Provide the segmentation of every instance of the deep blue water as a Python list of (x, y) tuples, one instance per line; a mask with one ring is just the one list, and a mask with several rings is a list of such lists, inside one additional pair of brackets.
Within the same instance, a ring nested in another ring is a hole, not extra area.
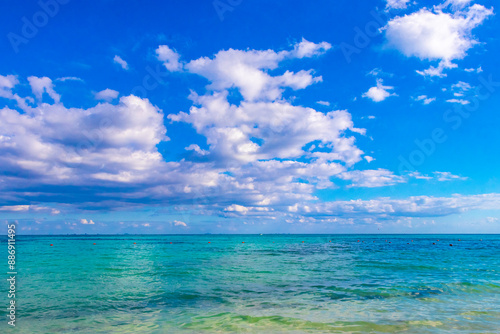
[[(134, 235), (102, 236), (17, 236), (17, 327), (8, 329), (6, 316), (0, 326), (0, 332), (35, 333), (358, 333), (500, 333), (500, 236), (496, 235), (178, 235), (140, 236)], [(6, 280), (1, 279), (2, 310), (8, 305)], [(0, 246), (1, 258), (7, 268), (7, 245), (4, 237)]]

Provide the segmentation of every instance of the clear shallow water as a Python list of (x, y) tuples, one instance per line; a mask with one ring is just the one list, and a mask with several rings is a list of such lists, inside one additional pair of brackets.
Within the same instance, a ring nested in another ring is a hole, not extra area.
[[(500, 333), (500, 235), (490, 235), (222, 235), (164, 236), (17, 236), (17, 274), (17, 325), (15, 329), (8, 328), (5, 319), (0, 325), (1, 332), (36, 333), (337, 333)], [(7, 306), (7, 282), (2, 279), (0, 284), (2, 305)], [(3, 237), (0, 252), (7, 268), (6, 242)]]

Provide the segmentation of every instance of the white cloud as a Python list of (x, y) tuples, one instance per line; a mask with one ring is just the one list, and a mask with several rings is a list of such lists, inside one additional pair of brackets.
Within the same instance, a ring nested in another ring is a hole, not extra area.
[(454, 195), (450, 197), (414, 196), (403, 199), (380, 198), (369, 200), (359, 200), (327, 202), (315, 204), (308, 204), (306, 209), (303, 205), (297, 205), (297, 214), (316, 216), (337, 216), (381, 218), (396, 217), (400, 216), (405, 217), (437, 217), (463, 213), (472, 210), (497, 210), (500, 205), (500, 194), (492, 193), (493, 194), (469, 195)]
[(326, 101), (318, 101), (315, 103), (325, 106), (330, 106), (330, 102)]
[(415, 98), (416, 101), (423, 101), (421, 102), (425, 105), (427, 105), (436, 100), (436, 98), (430, 98), (426, 95), (421, 95)]
[(224, 211), (234, 211), (239, 212), (245, 214), (247, 211), (248, 213), (248, 208), (244, 206), (236, 204), (233, 204), (224, 209), (226, 210)]
[(92, 220), (82, 219), (80, 219), (80, 223), (86, 225), (93, 225), (96, 223)]
[(472, 0), (446, 0), (443, 5), (437, 6), (440, 8), (444, 8), (448, 6), (452, 6), (455, 9), (461, 9), (469, 5)]
[(407, 7), (407, 2), (408, 4), (409, 0), (386, 0), (386, 8), (391, 9), (403, 9)]
[(462, 81), (457, 82), (459, 83), (454, 84), (451, 86), (451, 90), (454, 92), (454, 96), (458, 97), (462, 97), (463, 96), (469, 91), (473, 88), (470, 84)]
[(108, 102), (112, 100), (117, 98), (119, 94), (119, 92), (108, 88), (99, 92), (95, 93), (95, 96), (96, 100), (101, 100), (108, 101)]
[(30, 209), (30, 205), (13, 205), (9, 206), (0, 206), (0, 211), (9, 211), (14, 212), (27, 211)]
[[(208, 149), (202, 150), (197, 143), (185, 147), (197, 153), (182, 160), (166, 162), (158, 151), (157, 144), (166, 140), (163, 113), (146, 100), (133, 96), (122, 97), (114, 103), (102, 103), (90, 108), (67, 108), (59, 104), (45, 104), (35, 107), (23, 103), (24, 99), (13, 93), (18, 79), (10, 75), (0, 81), (5, 86), (0, 92), (18, 103), (18, 110), (7, 107), (0, 109), (0, 164), (3, 170), (16, 171), (17, 177), (2, 176), (0, 184), (1, 198), (9, 197), (32, 200), (41, 192), (29, 191), (43, 184), (58, 187), (72, 186), (71, 191), (54, 201), (66, 201), (69, 197), (75, 205), (118, 206), (139, 202), (169, 203), (172, 199), (181, 203), (192, 203), (194, 198), (218, 198), (217, 202), (237, 198), (240, 205), (249, 208), (249, 214), (264, 215), (269, 205), (314, 199), (313, 193), (316, 188), (335, 187), (330, 179), (362, 159), (363, 153), (355, 144), (355, 134), (364, 134), (364, 130), (355, 128), (350, 114), (344, 110), (336, 110), (324, 113), (311, 108), (296, 106), (282, 98), (282, 88), (301, 89), (319, 79), (311, 75), (312, 70), (294, 73), (277, 67), (282, 60), (314, 56), (324, 52), (326, 48), (322, 43), (312, 45), (303, 41), (291, 51), (228, 50), (219, 52), (214, 58), (202, 58), (188, 62), (209, 77), (211, 84), (203, 95), (191, 94), (193, 105), (189, 111), (169, 115), (169, 120), (191, 124), (198, 133), (206, 138)], [(278, 92), (271, 94), (251, 87), (227, 71), (226, 65), (233, 69), (238, 67), (230, 62), (243, 65), (244, 70), (266, 78), (263, 86)], [(228, 95), (231, 88), (251, 91), (239, 104), (229, 104)], [(25, 185), (22, 191), (13, 191), (9, 185)], [(216, 205), (209, 209), (231, 214)]]
[[(286, 158), (297, 158), (308, 153), (303, 150), (304, 145), (313, 141), (318, 140), (333, 152), (331, 159), (345, 161), (351, 164), (360, 160), (361, 151), (354, 147), (354, 138), (343, 136), (344, 132), (348, 130), (360, 133), (365, 131), (354, 128), (350, 114), (345, 111), (332, 111), (325, 114), (310, 108), (299, 107), (283, 101), (275, 102), (243, 102), (238, 106), (230, 105), (227, 100), (227, 93), (214, 93), (213, 95), (193, 96), (196, 105), (200, 103), (201, 107), (192, 107), (189, 114), (182, 112), (178, 114), (167, 116), (174, 121), (191, 123), (199, 134), (206, 136), (212, 154), (225, 160), (247, 162), (255, 161), (261, 159)], [(252, 138), (261, 139), (260, 143), (253, 142)]]
[(471, 36), (471, 31), (480, 24), (489, 16), (493, 14), (492, 9), (488, 9), (481, 5), (475, 4), (465, 10), (448, 13), (443, 12), (439, 7), (433, 11), (423, 7), (417, 12), (390, 20), (384, 28), (388, 44), (408, 57), (414, 56), (424, 60), (439, 61), (438, 67), (432, 67), (424, 71), (418, 71), (421, 75), (444, 76), (443, 70), (456, 67), (451, 61), (464, 58), (468, 49), (479, 43)]
[(338, 177), (342, 179), (351, 181), (352, 183), (349, 187), (369, 187), (367, 188), (380, 187), (394, 185), (398, 183), (402, 183), (406, 181), (402, 176), (394, 175), (391, 171), (384, 169), (378, 169), (376, 170), (362, 170), (352, 171), (341, 173)]
[[(134, 96), (127, 96), (111, 103), (101, 103), (89, 108), (69, 108), (57, 103), (45, 103), (35, 107), (23, 103), (24, 99), (15, 94), (19, 80), (13, 76), (0, 77), (0, 93), (15, 101), (0, 109), (0, 167), (0, 199), (21, 204), (50, 196), (56, 203), (70, 201), (76, 205), (107, 208), (148, 204), (169, 205), (178, 203), (176, 210), (205, 215), (268, 217), (278, 218), (297, 204), (297, 214), (313, 213), (315, 206), (306, 206), (316, 200), (316, 189), (335, 188), (340, 179), (350, 181), (352, 187), (379, 187), (406, 182), (407, 178), (383, 169), (363, 171), (353, 170), (356, 163), (364, 159), (369, 162), (373, 159), (356, 146), (356, 137), (365, 134), (365, 130), (355, 127), (350, 112), (336, 109), (327, 113), (293, 104), (293, 100), (284, 98), (284, 90), (305, 87), (301, 73), (307, 73), (312, 78), (312, 70), (293, 73), (285, 68), (298, 58), (298, 46), (289, 51), (228, 50), (219, 52), (212, 58), (200, 58), (186, 63), (185, 71), (190, 73), (192, 65), (210, 80), (210, 86), (190, 94), (193, 105), (187, 111), (169, 115), (168, 120), (190, 124), (202, 140), (187, 144), (186, 150), (195, 152), (178, 161), (166, 161), (157, 149), (161, 142), (167, 140), (163, 112), (148, 101)], [(265, 80), (251, 87), (227, 69), (236, 70), (240, 64), (245, 73), (253, 73)], [(246, 93), (236, 102), (228, 96), (236, 90)], [(54, 196), (53, 189), (64, 189), (64, 196)], [(301, 51), (304, 57), (321, 51)], [(278, 90), (269, 96), (267, 88)], [(379, 81), (383, 90), (392, 90)]]
[(16, 76), (14, 75), (8, 75), (6, 76), (0, 75), (0, 89), (11, 89), (15, 87), (19, 82)]
[[(283, 86), (299, 90), (320, 79), (311, 76), (311, 71), (301, 71), (294, 73), (287, 71), (282, 74), (271, 75), (266, 70), (276, 69), (280, 61), (289, 58), (311, 56), (326, 48), (323, 43), (315, 44), (302, 40), (301, 46), (295, 46), (293, 50), (280, 52), (251, 50), (244, 51), (231, 49), (217, 53), (213, 59), (205, 57), (188, 62), (185, 67), (188, 71), (202, 75), (211, 81), (207, 94), (201, 96), (194, 92), (190, 96), (194, 104), (189, 113), (183, 112), (167, 116), (173, 121), (191, 123), (198, 133), (206, 137), (211, 159), (234, 163), (247, 163), (265, 159), (284, 158), (293, 159), (306, 155), (316, 158), (324, 158), (328, 156), (314, 152), (307, 153), (303, 148), (306, 144), (316, 140), (321, 142), (330, 153), (328, 160), (340, 160), (352, 164), (360, 160), (361, 151), (353, 146), (355, 138), (344, 136), (345, 131), (364, 133), (364, 130), (354, 128), (350, 114), (345, 111), (333, 111), (326, 114), (310, 108), (295, 106), (282, 99)], [(238, 88), (244, 99), (238, 104), (228, 103), (228, 90), (232, 88)], [(305, 45), (308, 51), (300, 51)], [(195, 145), (189, 147), (196, 151)]]
[(83, 82), (83, 79), (79, 78), (80, 77), (69, 76), (67, 77), (63, 77), (55, 79), (57, 81), (65, 82), (66, 81), (79, 81)]
[(212, 82), (207, 88), (215, 91), (219, 91), (235, 87), (238, 88), (244, 99), (248, 101), (280, 99), (285, 87), (295, 90), (303, 89), (312, 84), (323, 81), (320, 76), (316, 77), (312, 76), (312, 70), (295, 72), (286, 71), (281, 75), (272, 76), (267, 71), (276, 69), (281, 61), (288, 59), (310, 57), (321, 54), (329, 48), (329, 44), (324, 42), (316, 44), (304, 40), (294, 46), (294, 50), (276, 52), (272, 50), (237, 50), (231, 49), (218, 52), (214, 58), (203, 57), (189, 62), (184, 66), (188, 71), (203, 76)]
[[(96, 180), (124, 179), (125, 174), (130, 181), (147, 177), (143, 172), (149, 168), (154, 168), (161, 160), (161, 156), (157, 151), (156, 145), (160, 141), (166, 139), (162, 113), (147, 101), (133, 96), (121, 98), (117, 105), (101, 104), (88, 109), (66, 108), (59, 104), (43, 104), (34, 108), (20, 103), (21, 112), (6, 107), (0, 110), (0, 160), (3, 170), (17, 170), (18, 179), (5, 176), (0, 184), (7, 185), (10, 181), (22, 184), (24, 176), (35, 186), (36, 182), (51, 184), (68, 184), (91, 183)], [(41, 87), (45, 87), (50, 80), (46, 80)]]
[(408, 176), (412, 178), (419, 179), (429, 180), (433, 179), (433, 177), (426, 175), (424, 175), (417, 171), (416, 171), (408, 174)]
[(464, 105), (466, 105), (470, 103), (470, 101), (462, 99), (450, 99), (446, 100), (446, 102), (453, 103), (458, 103)]
[(113, 59), (113, 61), (121, 66), (124, 70), (128, 70), (129, 68), (129, 67), (128, 63), (119, 56), (117, 55), (115, 55)]
[(480, 67), (476, 68), (468, 68), (464, 69), (464, 71), (469, 72), (474, 72), (479, 73), (483, 72), (481, 65)]
[(174, 220), (173, 222), (174, 226), (188, 227), (187, 226), (187, 224), (185, 222), (181, 221)]
[(453, 173), (447, 172), (435, 172), (432, 174), (434, 174), (438, 181), (442, 181), (459, 180), (466, 180), (468, 179), (467, 177), (463, 177), (456, 175), (451, 174)]
[(366, 97), (369, 98), (375, 102), (380, 102), (386, 99), (387, 97), (397, 95), (394, 93), (390, 93), (389, 90), (393, 90), (395, 88), (391, 86), (384, 86), (383, 84), (383, 80), (381, 79), (377, 79), (377, 85), (373, 87), (372, 87), (366, 92), (362, 94), (362, 97)]
[(30, 85), (33, 93), (39, 101), (40, 99), (41, 101), (43, 93), (47, 93), (54, 101), (54, 102), (59, 103), (60, 99), (60, 95), (55, 92), (53, 84), (51, 79), (47, 77), (41, 77), (29, 76), (28, 79)]
[(331, 44), (326, 42), (322, 42), (317, 44), (306, 40), (303, 37), (300, 43), (295, 44), (294, 49), (291, 53), (292, 57), (300, 58), (311, 57), (323, 54), (331, 48)]
[(158, 60), (162, 61), (164, 65), (168, 70), (173, 72), (175, 71), (179, 71), (181, 70), (183, 65), (179, 62), (180, 56), (177, 52), (166, 45), (160, 45), (156, 50), (156, 52)]
[(185, 150), (190, 150), (194, 151), (200, 155), (205, 155), (209, 154), (209, 152), (205, 150), (203, 150), (199, 147), (200, 146), (196, 144), (192, 144), (185, 148)]
[(383, 76), (388, 77), (392, 77), (395, 75), (392, 73), (385, 72), (380, 68), (375, 68), (366, 74), (368, 76), (381, 77)]
[(423, 76), (431, 76), (443, 77), (448, 76), (442, 72), (446, 69), (458, 68), (457, 67), (459, 66), (447, 60), (444, 60), (440, 61), (437, 67), (431, 66), (429, 68), (422, 71), (418, 70), (415, 72)]
[(43, 206), (33, 205), (11, 205), (7, 206), (0, 206), (0, 211), (5, 212), (20, 212), (41, 213), (48, 213), (52, 215), (56, 215), (60, 213), (60, 210), (53, 208)]

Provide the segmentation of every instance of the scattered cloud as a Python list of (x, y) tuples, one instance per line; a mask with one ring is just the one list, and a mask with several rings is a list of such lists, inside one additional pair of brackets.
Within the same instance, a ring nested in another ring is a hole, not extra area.
[(459, 83), (454, 84), (451, 86), (451, 90), (454, 92), (454, 96), (459, 97), (461, 97), (465, 95), (465, 93), (473, 88), (470, 84), (462, 81), (457, 82)]
[(382, 76), (388, 77), (392, 77), (395, 76), (391, 73), (384, 72), (382, 69), (378, 68), (373, 68), (369, 73), (368, 71), (367, 76), (381, 77)]
[(421, 102), (425, 105), (427, 105), (435, 101), (436, 99), (435, 97), (431, 98), (430, 98), (426, 95), (421, 95), (415, 98), (413, 98), (417, 101), (423, 101)]
[(459, 180), (466, 180), (468, 179), (467, 177), (463, 177), (456, 175), (451, 174), (453, 173), (447, 172), (434, 172), (434, 174), (438, 181), (442, 181)]
[(480, 67), (476, 68), (468, 68), (464, 69), (464, 71), (469, 72), (474, 72), (479, 73), (483, 72), (481, 65)]
[(386, 99), (387, 97), (397, 95), (394, 93), (390, 93), (389, 91), (394, 89), (394, 87), (390, 86), (384, 86), (383, 84), (383, 80), (381, 79), (377, 79), (377, 83), (376, 86), (370, 88), (367, 92), (363, 93), (362, 97), (370, 98), (372, 101), (376, 102), (380, 102)]
[(322, 55), (332, 47), (330, 43), (327, 42), (315, 43), (308, 41), (302, 37), (302, 41), (294, 45), (294, 49), (290, 53), (291, 57), (298, 58), (310, 58), (310, 57)]
[(123, 68), (121, 69), (128, 70), (129, 68), (129, 67), (128, 63), (119, 56), (117, 55), (115, 55), (113, 59), (114, 62), (118, 64)]
[(188, 227), (186, 223), (182, 221), (174, 220), (173, 223), (174, 226)]
[(80, 224), (87, 225), (93, 225), (96, 223), (92, 220), (82, 219), (80, 219)]
[(386, 0), (386, 8), (391, 9), (404, 9), (406, 8), (409, 1), (410, 0)]
[(112, 100), (117, 98), (119, 94), (119, 92), (108, 88), (99, 92), (95, 93), (95, 99), (97, 100), (112, 101)]
[(458, 103), (464, 105), (466, 105), (470, 103), (470, 101), (462, 99), (450, 99), (446, 100), (446, 102), (453, 103)]

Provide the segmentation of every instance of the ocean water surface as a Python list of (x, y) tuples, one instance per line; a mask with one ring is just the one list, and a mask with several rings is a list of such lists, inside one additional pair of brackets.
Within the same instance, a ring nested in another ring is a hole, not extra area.
[[(102, 235), (98, 236), (17, 236), (17, 326), (9, 329), (5, 317), (0, 332), (35, 333), (500, 333), (500, 236), (496, 235), (153, 235)], [(1, 280), (3, 310), (8, 305), (6, 280)], [(6, 239), (2, 238), (0, 250), (7, 269)]]

